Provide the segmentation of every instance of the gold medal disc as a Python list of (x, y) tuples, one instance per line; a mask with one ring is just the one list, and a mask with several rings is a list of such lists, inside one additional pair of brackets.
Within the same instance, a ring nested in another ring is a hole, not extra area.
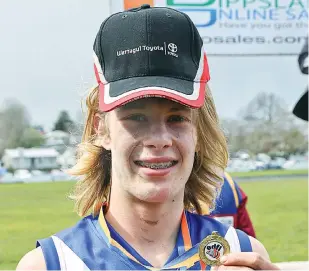
[(224, 255), (230, 253), (230, 247), (226, 239), (219, 235), (218, 231), (213, 231), (211, 235), (208, 236), (200, 243), (199, 248), (199, 256), (202, 261), (206, 264), (211, 266), (215, 266), (220, 265), (220, 258)]

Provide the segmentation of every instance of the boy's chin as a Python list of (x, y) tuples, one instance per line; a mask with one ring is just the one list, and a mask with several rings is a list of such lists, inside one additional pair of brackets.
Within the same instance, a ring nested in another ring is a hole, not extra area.
[(142, 201), (143, 201), (151, 203), (163, 203), (168, 201), (171, 196), (171, 190), (172, 189), (164, 187), (166, 188), (160, 188), (152, 189), (148, 191), (142, 191), (145, 193), (140, 193), (136, 196)]

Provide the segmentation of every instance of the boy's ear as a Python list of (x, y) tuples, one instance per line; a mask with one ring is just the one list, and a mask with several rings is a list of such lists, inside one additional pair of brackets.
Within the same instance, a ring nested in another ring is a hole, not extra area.
[(200, 152), (200, 144), (196, 143), (195, 151), (196, 153)]
[(108, 129), (109, 128), (104, 126), (107, 125), (107, 124), (98, 113), (96, 113), (93, 120), (93, 125), (96, 133), (98, 137), (98, 141), (102, 147), (106, 149), (106, 150), (110, 150), (111, 148), (110, 143), (111, 145), (110, 135), (109, 137)]
[(97, 113), (96, 113), (93, 118), (93, 127), (97, 135), (98, 133), (99, 135), (99, 127), (101, 119), (100, 115)]

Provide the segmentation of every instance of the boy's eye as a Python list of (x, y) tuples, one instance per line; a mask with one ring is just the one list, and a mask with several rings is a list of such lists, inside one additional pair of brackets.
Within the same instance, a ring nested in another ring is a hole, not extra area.
[[(133, 114), (124, 118), (125, 120), (129, 120), (139, 122), (147, 122), (148, 120), (147, 116), (143, 114)], [(187, 121), (189, 121), (186, 117), (179, 115), (173, 115), (168, 117), (167, 122), (175, 123), (179, 123)]]
[(188, 119), (182, 116), (176, 115), (172, 116), (171, 115), (168, 119), (168, 122), (183, 122), (187, 120)]
[(187, 118), (184, 117), (179, 115), (172, 115), (174, 116), (170, 116), (168, 119), (168, 122), (182, 122), (187, 121)]
[(147, 121), (147, 119), (145, 115), (139, 114), (133, 114), (135, 115), (131, 115), (126, 118), (126, 119), (135, 121), (139, 122), (143, 122)]

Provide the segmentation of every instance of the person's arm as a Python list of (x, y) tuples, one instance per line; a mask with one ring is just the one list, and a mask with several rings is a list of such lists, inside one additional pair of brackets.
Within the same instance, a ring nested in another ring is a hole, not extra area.
[(17, 271), (28, 270), (47, 270), (43, 253), (41, 248), (39, 247), (29, 252), (25, 255), (23, 257), (18, 264), (16, 268)]
[(222, 257), (221, 260), (222, 266), (224, 270), (233, 269), (234, 271), (234, 267), (246, 267), (250, 268), (254, 270), (280, 270), (275, 264), (271, 263), (268, 253), (263, 244), (254, 238), (249, 236), (253, 252), (244, 252), (232, 253)]
[(248, 198), (244, 191), (238, 186), (237, 187), (238, 191), (240, 194), (240, 200), (239, 205), (237, 211), (237, 222), (236, 224), (238, 229), (242, 230), (250, 236), (256, 238), (256, 236), (254, 228), (247, 209), (246, 206), (248, 199)]

